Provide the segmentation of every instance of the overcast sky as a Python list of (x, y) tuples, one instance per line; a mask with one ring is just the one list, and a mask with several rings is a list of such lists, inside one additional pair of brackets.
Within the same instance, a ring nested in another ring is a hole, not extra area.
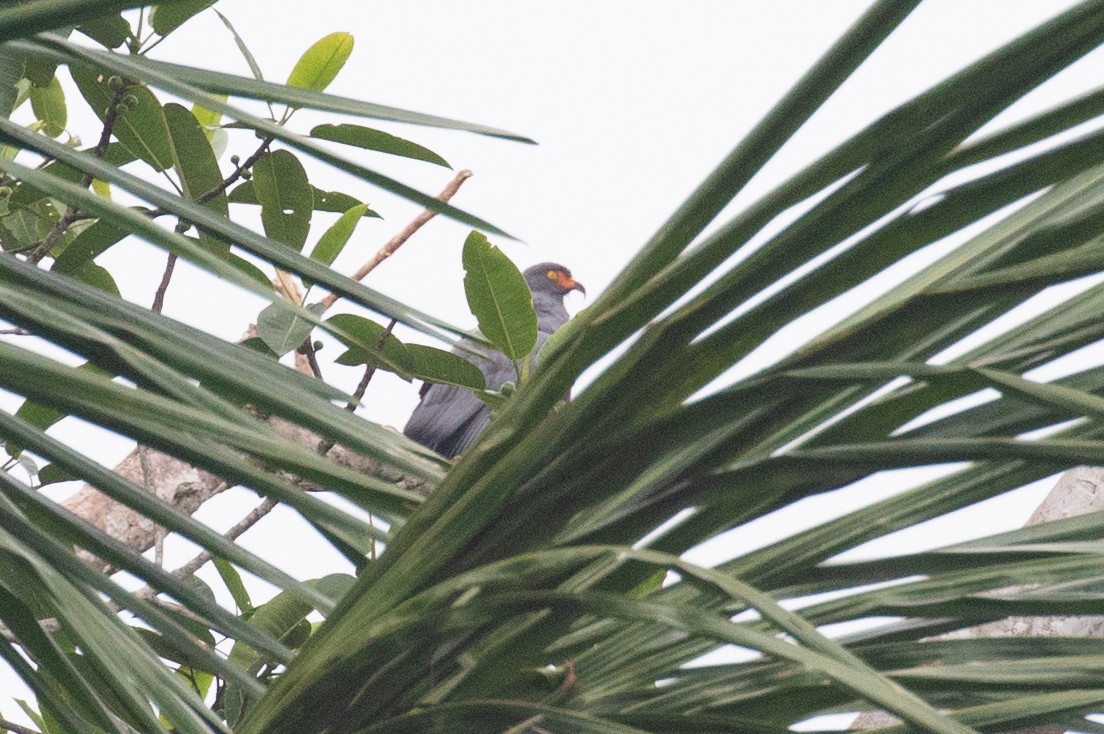
[[(549, 259), (567, 265), (593, 296), (603, 288), (692, 189), (868, 5), (864, 0), (776, 0), (770, 3), (739, 0), (556, 2), (409, 0), (400, 3), (221, 0), (217, 6), (236, 25), (269, 80), (283, 81), (299, 56), (312, 42), (334, 31), (350, 31), (357, 41), (351, 57), (329, 92), (505, 128), (537, 140), (530, 146), (457, 132), (379, 123), (378, 127), (428, 146), (454, 165), (476, 172), (453, 202), (515, 235), (523, 242), (495, 240), (521, 267)], [(742, 193), (733, 206), (741, 207), (878, 116), (1011, 38), (1074, 3), (1049, 0), (927, 0)], [(467, 228), (438, 217), (370, 277), (367, 284), (464, 327), (474, 325), (463, 298), (460, 250)], [(262, 303), (183, 268), (169, 292), (165, 312), (235, 340), (252, 320)], [(386, 219), (365, 221), (336, 267), (350, 273), (419, 210), (315, 165), (311, 183), (367, 199)], [(249, 75), (249, 71), (226, 28), (209, 10), (169, 37), (151, 56)], [(287, 538), (307, 536), (289, 515), (279, 514), (245, 536), (245, 543), (263, 552), (287, 547), (289, 571), (307, 579), (343, 565), (323, 547), (309, 553), (290, 547)], [(141, 246), (119, 246), (100, 261), (117, 276), (126, 296), (148, 306), (159, 275), (162, 254)], [(1102, 56), (1097, 52), (1001, 118), (1020, 117), (1098, 84)], [(381, 376), (369, 387), (364, 415), (400, 427), (416, 400), (417, 386)], [(1000, 506), (966, 516), (946, 532), (994, 531), (1022, 524), (1044, 489), (1037, 487)], [(365, 154), (364, 162), (433, 194), (454, 175), (440, 167)], [(256, 500), (244, 493), (228, 493), (200, 513), (217, 528), (232, 525)], [(90, 144), (99, 132), (70, 85), (70, 126)], [(757, 523), (741, 545), (761, 545), (804, 519)], [(111, 465), (131, 448), (126, 440), (99, 437), (96, 457)], [(301, 132), (337, 117), (300, 112), (290, 125)], [(731, 556), (742, 547), (728, 539), (696, 560)], [(54, 432), (75, 441), (87, 434), (70, 419)], [(360, 374), (345, 367), (327, 375), (351, 388)], [(812, 503), (805, 508), (806, 521), (823, 520), (829, 508)], [(0, 713), (20, 719), (8, 696), (0, 696)], [(251, 139), (242, 135), (229, 150), (247, 156)], [(188, 557), (186, 548), (170, 549), (169, 567)], [(309, 243), (313, 243), (329, 220), (319, 215)], [(572, 295), (569, 311), (586, 305), (582, 297)], [(832, 511), (847, 509), (836, 497)], [(0, 693), (9, 691), (0, 672)], [(860, 495), (870, 501), (878, 487)]]

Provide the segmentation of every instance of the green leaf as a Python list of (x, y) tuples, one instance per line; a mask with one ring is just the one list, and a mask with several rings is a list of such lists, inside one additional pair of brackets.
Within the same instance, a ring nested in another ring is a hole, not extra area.
[[(343, 213), (354, 207), (364, 203), (354, 197), (340, 192), (324, 191), (312, 185), (313, 205), (315, 211), (324, 211), (338, 213)], [(246, 181), (237, 186), (229, 192), (228, 199), (230, 203), (252, 204), (256, 205), (260, 203), (257, 199), (253, 181)], [(380, 218), (379, 213), (367, 208), (362, 216), (367, 217)]]
[[(163, 110), (157, 99), (149, 89), (139, 83), (125, 87), (113, 129), (114, 135), (129, 152), (151, 165), (156, 171), (162, 171), (173, 166), (172, 142)], [(81, 67), (70, 67), (70, 72), (81, 93), (102, 122), (106, 119), (107, 112), (116, 95), (107, 75)]]
[(263, 284), (267, 288), (274, 288), (271, 279), (259, 268), (254, 263), (231, 252), (227, 256), (227, 262), (233, 267), (247, 275), (259, 284)]
[[(281, 302), (274, 302), (265, 308), (257, 317), (257, 334), (276, 355), (282, 355), (302, 345), (314, 327), (313, 323), (303, 318), (295, 311), (289, 308)], [(308, 311), (320, 315), (324, 309), (320, 303), (306, 307)]]
[(30, 97), (32, 109), (38, 120), (45, 123), (44, 132), (52, 137), (57, 137), (65, 131), (67, 116), (64, 93), (59, 80), (54, 76), (48, 85), (43, 87), (31, 86)]
[(105, 292), (115, 296), (120, 296), (121, 294), (113, 277), (108, 270), (92, 262), (88, 262), (76, 271), (70, 273), (71, 277), (95, 287)]
[(217, 0), (178, 0), (174, 2), (156, 5), (150, 10), (150, 25), (156, 33), (162, 36), (166, 36), (192, 17), (214, 4)]
[(334, 335), (346, 345), (349, 349), (335, 360), (336, 364), (349, 365), (367, 364), (392, 371), (409, 380), (414, 364), (413, 359), (406, 346), (379, 324), (363, 317), (351, 314), (338, 314), (325, 321), (335, 329)]
[[(205, 135), (211, 140), (215, 134), (222, 119), (222, 113), (217, 111), (208, 109), (196, 103), (191, 108), (192, 113), (204, 130)], [(226, 100), (226, 95), (221, 95), (220, 99), (225, 102)]]
[(292, 107), (314, 109), (390, 121), (465, 131), (530, 144), (536, 144), (530, 138), (494, 127), (410, 111), (302, 88), (264, 81), (259, 78), (259, 69), (255, 69), (253, 79), (231, 74), (164, 62), (142, 57), (130, 60), (147, 69), (213, 93), (286, 104)]
[(407, 344), (406, 349), (413, 361), (412, 371), (415, 377), (431, 383), (450, 384), (480, 390), (485, 388), (485, 379), (481, 370), (473, 364), (459, 355), (432, 347), (415, 344)]
[(85, 22), (77, 27), (77, 30), (109, 49), (115, 49), (123, 45), (131, 36), (131, 27), (124, 17), (118, 14), (101, 16)]
[[(343, 213), (354, 207), (365, 203), (347, 194), (333, 191), (325, 191), (312, 187), (314, 198), (314, 208), (318, 211), (322, 211)], [(381, 218), (380, 214), (367, 207), (362, 216), (374, 218)]]
[[(165, 105), (164, 111), (173, 144), (174, 166), (180, 178), (186, 196), (196, 202), (203, 197), (208, 197), (202, 205), (221, 215), (228, 216), (229, 209), (225, 192), (220, 190), (213, 197), (209, 197), (210, 192), (217, 190), (222, 186), (222, 176), (214, 152), (208, 139), (195, 116), (185, 108), (174, 103)], [(199, 235), (200, 242), (210, 251), (225, 255), (229, 255), (229, 244), (212, 236), (201, 228)]]
[(359, 204), (349, 209), (321, 236), (310, 254), (310, 258), (327, 265), (331, 265), (347, 243), (354, 231), (357, 224), (367, 210), (367, 205)]
[[(310, 605), (285, 592), (281, 592), (269, 601), (257, 607), (250, 618), (250, 624), (271, 637), (284, 641), (295, 633), (312, 609)], [(255, 675), (270, 660), (245, 643), (238, 642), (231, 649), (228, 660)], [(333, 574), (319, 579), (306, 583), (333, 598), (339, 598), (352, 583), (353, 577), (343, 574)], [(226, 692), (228, 719), (233, 724), (244, 713), (245, 702), (238, 687), (229, 687)]]
[(505, 254), (489, 243), (485, 235), (473, 230), (464, 243), (462, 259), (465, 270), (464, 286), (469, 307), (477, 319), (480, 331), (497, 348), (513, 360), (523, 359), (529, 355), (536, 343), (537, 335), (537, 317), (533, 306), (532, 295), (521, 273)]
[(232, 564), (222, 558), (214, 558), (213, 563), (224, 583), (231, 594), (240, 612), (244, 614), (250, 613), (254, 608), (252, 602), (239, 574)]
[(45, 87), (50, 85), (55, 74), (58, 64), (38, 58), (31, 57), (25, 61), (24, 75), (35, 87)]
[(127, 236), (129, 232), (107, 220), (101, 219), (84, 229), (57, 257), (51, 268), (51, 271), (68, 274), (74, 274), (109, 248)]
[(311, 137), (338, 142), (362, 148), (433, 163), (448, 168), (452, 168), (443, 158), (425, 147), (382, 131), (353, 124), (323, 124), (313, 128), (310, 133)]
[(299, 87), (317, 91), (322, 91), (332, 82), (347, 60), (353, 48), (353, 36), (344, 32), (336, 32), (322, 38), (314, 44), (303, 54), (294, 67), (288, 78), (287, 85), (295, 87)]
[(38, 473), (38, 486), (44, 486), (55, 483), (58, 483), (78, 479), (54, 463), (43, 465)]
[(313, 210), (313, 193), (302, 164), (295, 155), (285, 150), (278, 150), (261, 156), (253, 168), (253, 189), (262, 208), (261, 216), (266, 236), (300, 250), (305, 243), (309, 232), (311, 215)]

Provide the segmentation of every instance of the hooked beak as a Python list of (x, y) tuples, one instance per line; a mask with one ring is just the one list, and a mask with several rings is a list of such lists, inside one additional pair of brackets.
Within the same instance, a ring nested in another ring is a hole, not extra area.
[(585, 287), (580, 283), (571, 278), (570, 280), (564, 282), (564, 286), (568, 288), (568, 291), (573, 290), (577, 290), (585, 296), (586, 292)]

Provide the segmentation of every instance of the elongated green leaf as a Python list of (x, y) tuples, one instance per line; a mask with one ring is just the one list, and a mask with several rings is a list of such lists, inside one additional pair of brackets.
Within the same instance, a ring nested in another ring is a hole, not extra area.
[[(312, 186), (314, 210), (321, 211), (343, 213), (354, 207), (364, 204), (350, 195), (339, 192), (328, 192)], [(231, 203), (258, 204), (260, 203), (257, 199), (253, 182), (249, 181), (241, 183), (229, 192), (228, 199)], [(370, 209), (366, 208), (362, 216), (380, 218), (379, 214)]]
[(485, 379), (481, 370), (463, 357), (453, 353), (422, 345), (408, 344), (406, 350), (413, 360), (412, 372), (415, 376), (427, 382), (433, 383), (450, 384), (480, 390), (485, 388)]
[(337, 125), (327, 124), (314, 127), (311, 131), (311, 137), (338, 142), (362, 148), (429, 162), (448, 168), (452, 168), (443, 158), (427, 148), (382, 131), (351, 124), (343, 124)]
[(326, 265), (332, 264), (352, 236), (357, 224), (367, 211), (368, 207), (363, 203), (350, 208), (321, 236), (310, 254), (311, 258)]
[(267, 236), (300, 250), (309, 234), (311, 214), (313, 210), (313, 194), (304, 168), (294, 154), (282, 149), (262, 156), (253, 168), (254, 190), (262, 208), (262, 221)]
[(55, 75), (47, 86), (32, 86), (30, 93), (32, 108), (37, 118), (45, 123), (44, 131), (52, 137), (57, 137), (64, 132), (67, 120), (67, 116), (64, 93), (59, 80)]
[(318, 92), (312, 89), (289, 86), (176, 64), (157, 61), (144, 57), (128, 60), (138, 65), (135, 69), (144, 69), (161, 79), (166, 77), (174, 78), (208, 92), (280, 103), (299, 108), (307, 108), (399, 122), (466, 131), (534, 145), (533, 140), (518, 134), (497, 128), (445, 118)]
[(321, 39), (311, 46), (299, 59), (289, 75), (287, 83), (290, 86), (322, 91), (331, 83), (344, 65), (352, 51), (354, 38), (346, 32), (335, 32)]
[[(164, 109), (165, 117), (170, 131), (176, 170), (183, 185), (185, 196), (224, 216), (228, 216), (229, 209), (225, 193), (221, 188), (222, 176), (213, 149), (198, 120), (186, 108), (171, 102)], [(199, 242), (212, 251), (224, 255), (229, 255), (229, 245), (214, 238), (207, 231), (200, 229)]]
[(481, 233), (474, 231), (466, 239), (463, 250), (463, 262), (466, 273), (464, 283), (469, 307), (477, 319), (480, 330), (497, 348), (514, 361), (527, 357), (535, 345), (537, 336), (537, 318), (528, 286), (517, 267)]

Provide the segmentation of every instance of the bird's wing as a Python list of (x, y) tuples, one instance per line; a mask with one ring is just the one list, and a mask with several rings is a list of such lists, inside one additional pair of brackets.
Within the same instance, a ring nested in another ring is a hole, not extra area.
[[(490, 417), (486, 404), (465, 388), (450, 385), (426, 383), (421, 390), (421, 401), (415, 408), (402, 432), (409, 438), (450, 458), (457, 455), (473, 441), (488, 425)], [(499, 390), (506, 381), (516, 380), (516, 371), (511, 361), (498, 351), (487, 352), (472, 342), (464, 342), (457, 352), (477, 365), (483, 373), (487, 390)]]
[(465, 388), (441, 384), (429, 384), (402, 433), (419, 443), (449, 458), (459, 454), (489, 422), (489, 414), (485, 404)]

